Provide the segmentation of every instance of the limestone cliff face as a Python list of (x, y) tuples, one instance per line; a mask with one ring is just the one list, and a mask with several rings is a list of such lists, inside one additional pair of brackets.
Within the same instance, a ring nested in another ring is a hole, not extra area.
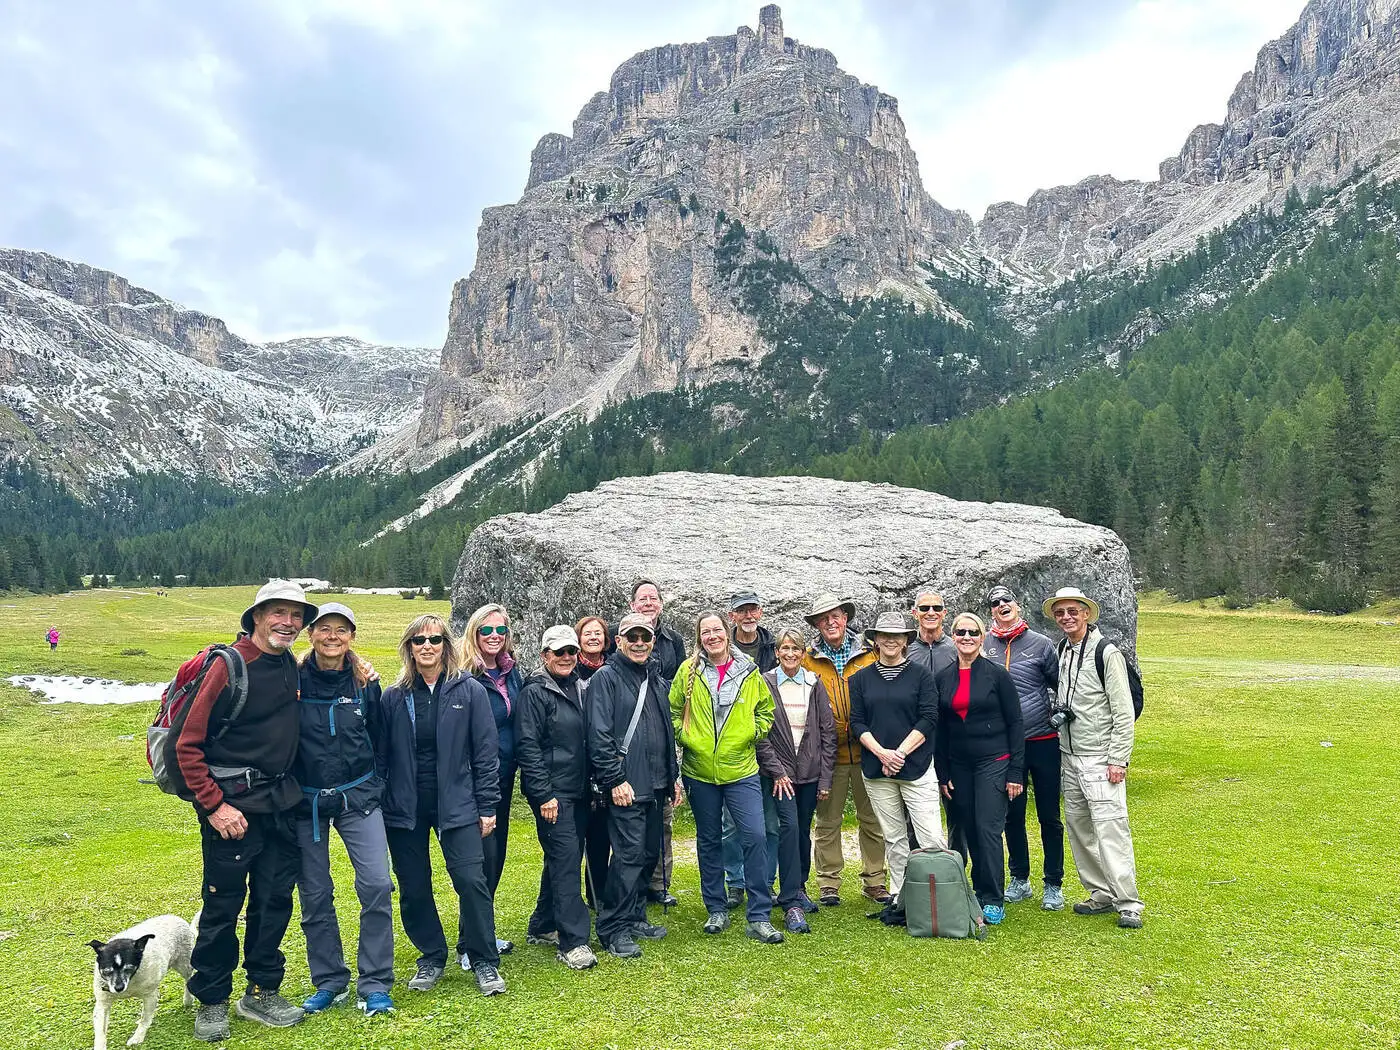
[(971, 243), (1003, 261), (1030, 269), (1051, 281), (1114, 259), (1136, 264), (1192, 248), (1197, 238), (1258, 204), (1279, 205), (1292, 187), (1303, 193), (1346, 177), (1355, 166), (1380, 166), (1384, 175), (1397, 167), (1396, 131), (1400, 124), (1400, 0), (1311, 0), (1292, 29), (1260, 50), (1254, 69), (1245, 74), (1229, 101), (1224, 122), (1196, 127), (1177, 155), (1161, 163), (1158, 182), (1135, 184), (1097, 176), (1072, 186), (1038, 191), (1026, 205), (995, 204), (978, 224)]
[(778, 8), (764, 7), (757, 32), (742, 26), (734, 35), (647, 51), (627, 61), (581, 111), (569, 136), (547, 134), (534, 150), (526, 192), (519, 202), (483, 213), (474, 272), (454, 287), (442, 371), (429, 387), (418, 435), (419, 445), (464, 438), (505, 420), (620, 394), (667, 388), (719, 366), (765, 353), (752, 319), (738, 313), (715, 266), (718, 212), (764, 232), (823, 289), (848, 295), (888, 290), (928, 299), (917, 266), (941, 245), (963, 241), (973, 228), (967, 216), (942, 209), (925, 192), (894, 99), (840, 71), (832, 53), (784, 38)]

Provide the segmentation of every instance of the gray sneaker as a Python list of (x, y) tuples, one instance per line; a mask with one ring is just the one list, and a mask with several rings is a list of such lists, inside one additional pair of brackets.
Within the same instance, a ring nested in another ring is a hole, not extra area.
[(1119, 928), (1130, 929), (1141, 929), (1143, 926), (1143, 921), (1141, 913), (1135, 912), (1120, 912), (1117, 923)]
[(766, 944), (775, 944), (784, 942), (784, 935), (774, 927), (769, 920), (761, 920), (748, 923), (746, 932), (748, 937)]
[(230, 1039), (230, 1028), (228, 1014), (228, 1002), (226, 1000), (215, 1004), (200, 1004), (197, 1009), (194, 1025), (194, 1038), (207, 1042), (216, 1042)]
[(1058, 911), (1064, 910), (1065, 900), (1061, 886), (1047, 884), (1044, 888), (1042, 906), (1043, 910)]
[(506, 992), (506, 982), (495, 967), (486, 963), (478, 963), (473, 969), (478, 987), (482, 994), (486, 996), (495, 996)]
[(1012, 878), (1004, 894), (1004, 902), (1009, 903), (1015, 903), (1033, 899), (1033, 890), (1028, 879), (1024, 878)]
[(245, 994), (235, 1005), (236, 1014), (245, 1019), (255, 1021), (271, 1027), (289, 1027), (302, 1021), (306, 1015), (303, 1008), (292, 1003), (283, 997), (275, 990), (266, 989), (251, 984)]
[(426, 963), (420, 963), (414, 977), (407, 982), (408, 988), (419, 991), (429, 991), (436, 985), (443, 976), (445, 971), (444, 967)]
[(557, 949), (560, 943), (560, 938), (557, 931), (547, 931), (539, 934), (527, 933), (526, 938), (526, 944), (531, 946), (546, 945), (555, 947)]
[(706, 921), (702, 927), (702, 931), (707, 934), (719, 934), (729, 926), (730, 920), (728, 911), (714, 911), (709, 913)]
[(595, 954), (589, 945), (585, 944), (574, 947), (567, 952), (556, 952), (557, 959), (569, 968), (575, 970), (585, 970), (596, 966), (598, 961)]

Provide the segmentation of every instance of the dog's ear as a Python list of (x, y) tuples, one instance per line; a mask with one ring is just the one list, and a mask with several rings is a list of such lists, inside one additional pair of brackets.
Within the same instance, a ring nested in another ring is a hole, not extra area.
[(89, 945), (95, 952), (100, 953), (102, 949), (106, 947), (106, 942), (94, 939), (88, 942)]
[(148, 933), (136, 938), (133, 943), (135, 949), (138, 953), (143, 951), (148, 942), (156, 937), (156, 933)]

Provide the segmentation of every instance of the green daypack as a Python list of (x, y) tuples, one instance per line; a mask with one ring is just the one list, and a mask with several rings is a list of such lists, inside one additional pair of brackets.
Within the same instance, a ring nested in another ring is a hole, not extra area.
[(914, 937), (986, 938), (987, 930), (981, 909), (967, 879), (961, 854), (947, 849), (928, 848), (915, 850), (910, 854), (900, 898), (905, 914), (908, 933)]

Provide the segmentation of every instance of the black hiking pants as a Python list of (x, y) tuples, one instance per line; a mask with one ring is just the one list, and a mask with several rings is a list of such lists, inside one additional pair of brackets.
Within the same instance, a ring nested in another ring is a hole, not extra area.
[(648, 797), (641, 796), (629, 806), (609, 805), (608, 810), (610, 844), (612, 852), (606, 883), (596, 917), (597, 938), (606, 948), (620, 933), (629, 932), (634, 924), (646, 920), (646, 876), (655, 866), (661, 853), (662, 837), (661, 801), (665, 792)]
[(239, 963), (238, 919), (247, 900), (243, 949), (244, 967), (249, 984), (276, 991), (280, 986), (285, 973), (285, 957), (279, 948), (292, 914), (293, 892), (300, 869), (301, 854), (291, 810), (278, 813), (244, 813), (248, 828), (241, 839), (223, 839), (203, 816), (200, 820), (201, 845), (203, 864), (202, 907), (191, 963), (195, 971), (188, 981), (188, 990), (205, 1006), (228, 1001), (233, 989), (233, 974)]
[(1026, 740), (1025, 747), (1027, 777), (1026, 790), (1008, 805), (1005, 833), (1011, 878), (1030, 879), (1030, 861), (1026, 823), (1027, 815), (1027, 798), (1033, 786), (1036, 812), (1044, 855), (1043, 878), (1047, 886), (1062, 886), (1064, 874), (1064, 827), (1060, 815), (1061, 752), (1059, 740), (1057, 736), (1041, 740)]

